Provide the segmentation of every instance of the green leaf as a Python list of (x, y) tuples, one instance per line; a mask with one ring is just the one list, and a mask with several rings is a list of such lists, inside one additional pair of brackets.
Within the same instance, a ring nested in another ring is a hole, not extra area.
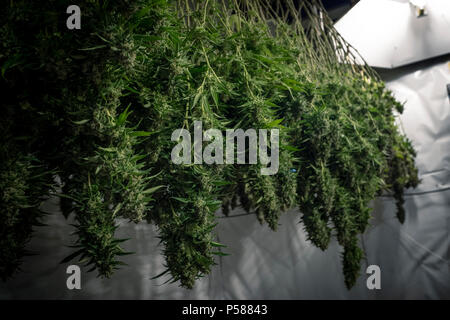
[(155, 133), (155, 132), (138, 131), (133, 131), (131, 134), (131, 136), (142, 137), (150, 136), (151, 135)]
[(280, 145), (280, 148), (283, 149), (290, 151), (301, 151), (301, 150), (295, 147), (288, 145)]
[(21, 55), (17, 54), (13, 56), (4, 63), (1, 68), (1, 74), (4, 79), (5, 72), (7, 71), (7, 70), (19, 65), (22, 63), (23, 63), (23, 58)]
[(159, 274), (151, 278), (151, 280), (157, 279), (166, 274), (171, 270), (167, 269), (166, 270)]
[(151, 194), (155, 192), (159, 189), (165, 186), (161, 185), (159, 186), (153, 187), (146, 190), (141, 193), (146, 194)]
[(124, 111), (120, 114), (117, 120), (117, 124), (120, 126), (124, 124), (126, 120), (131, 113), (131, 110), (129, 113), (128, 110), (130, 106), (129, 104)]
[(77, 251), (76, 251), (65, 258), (59, 263), (62, 264), (66, 263), (70, 261), (76, 257), (80, 255), (84, 252), (85, 248), (81, 249)]
[(212, 241), (211, 240), (210, 244), (215, 247), (226, 247), (228, 246)]
[(131, 88), (133, 87), (127, 86), (124, 88), (131, 92), (137, 94), (141, 93), (135, 89)]
[(202, 92), (200, 91), (195, 95), (194, 100), (192, 105), (192, 109), (193, 108), (197, 105), (198, 101), (202, 94)]
[(120, 252), (116, 254), (119, 256), (123, 256), (128, 255), (135, 254), (135, 252)]
[(72, 121), (73, 123), (78, 125), (82, 125), (90, 121), (90, 119), (83, 119), (85, 120), (73, 121)]
[(149, 13), (151, 9), (151, 6), (147, 6), (145, 7), (140, 10), (135, 14), (136, 18), (141, 18)]
[(174, 199), (184, 203), (189, 203), (190, 201), (188, 199), (176, 197), (171, 197)]
[(217, 108), (219, 105), (218, 93), (211, 88), (210, 89), (211, 95), (213, 98), (213, 99), (214, 102)]
[(220, 252), (222, 251), (215, 251), (211, 252), (212, 254), (220, 256), (228, 256), (231, 254)]
[(272, 121), (267, 124), (266, 126), (269, 128), (278, 127), (278, 125), (285, 119), (279, 119)]
[(216, 180), (212, 182), (214, 185), (219, 186), (232, 185), (233, 183), (233, 182), (221, 180)]
[(83, 51), (90, 51), (100, 49), (105, 48), (108, 46), (106, 45), (100, 45), (96, 46), (87, 48), (78, 49), (78, 50)]

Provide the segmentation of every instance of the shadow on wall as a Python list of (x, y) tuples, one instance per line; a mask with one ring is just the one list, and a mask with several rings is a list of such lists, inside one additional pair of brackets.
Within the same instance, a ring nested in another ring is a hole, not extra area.
[[(0, 284), (0, 298), (5, 299), (385, 299), (450, 298), (448, 264), (443, 257), (436, 257), (448, 248), (448, 236), (439, 214), (434, 214), (439, 203), (441, 211), (449, 207), (450, 191), (445, 194), (425, 195), (430, 199), (417, 201), (415, 196), (406, 198), (407, 218), (405, 225), (401, 226), (395, 218), (395, 206), (391, 198), (382, 198), (374, 201), (374, 218), (371, 226), (362, 239), (367, 255), (367, 263), (380, 265), (382, 290), (368, 290), (366, 286), (366, 262), (362, 264), (361, 276), (353, 289), (349, 291), (345, 288), (340, 259), (341, 249), (334, 240), (324, 253), (308, 242), (300, 224), (300, 212), (293, 210), (281, 216), (279, 231), (273, 232), (266, 226), (260, 226), (255, 216), (251, 215), (219, 219), (217, 230), (219, 241), (229, 246), (223, 250), (231, 255), (219, 259), (210, 276), (198, 281), (193, 290), (186, 290), (175, 284), (162, 284), (166, 279), (149, 280), (164, 270), (163, 261), (158, 244), (157, 233), (153, 226), (142, 223), (136, 225), (123, 222), (117, 236), (131, 238), (126, 244), (126, 249), (136, 253), (123, 258), (129, 265), (116, 272), (111, 279), (98, 279), (94, 273), (87, 273), (82, 269), (82, 290), (67, 290), (65, 268), (70, 264), (60, 265), (60, 261), (72, 251), (65, 246), (71, 243), (71, 228), (57, 209), (57, 200), (53, 199), (45, 204), (45, 209), (53, 214), (47, 217), (48, 227), (39, 227), (29, 248), (41, 254), (27, 258), (23, 266), (24, 271), (11, 280)], [(428, 249), (418, 242), (433, 244)], [(230, 214), (241, 214), (242, 210), (236, 210)]]

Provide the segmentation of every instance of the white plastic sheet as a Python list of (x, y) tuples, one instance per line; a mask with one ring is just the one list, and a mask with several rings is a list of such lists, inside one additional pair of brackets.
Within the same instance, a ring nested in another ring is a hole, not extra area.
[(417, 18), (415, 8), (408, 0), (362, 0), (334, 25), (336, 29), (361, 55), (369, 65), (374, 67), (393, 68), (450, 53), (450, 0), (421, 0), (425, 5), (426, 15)]
[[(406, 222), (401, 226), (395, 217), (395, 206), (392, 198), (383, 197), (373, 202), (374, 211), (371, 226), (361, 239), (368, 259), (362, 262), (361, 276), (355, 287), (349, 291), (345, 288), (340, 260), (341, 249), (334, 240), (327, 251), (322, 252), (308, 242), (299, 222), (300, 213), (294, 210), (282, 215), (278, 232), (272, 232), (265, 226), (260, 226), (254, 215), (229, 218), (221, 218), (217, 230), (219, 241), (228, 245), (227, 250), (231, 255), (219, 259), (210, 276), (199, 281), (193, 290), (182, 289), (176, 284), (161, 285), (165, 279), (149, 280), (163, 270), (163, 262), (154, 227), (143, 223), (136, 225), (123, 222), (117, 236), (132, 238), (124, 246), (136, 254), (123, 258), (130, 265), (120, 270), (109, 280), (97, 279), (94, 273), (82, 273), (82, 290), (67, 290), (65, 265), (59, 265), (60, 261), (72, 251), (64, 246), (69, 245), (72, 239), (69, 235), (73, 230), (58, 211), (55, 198), (46, 204), (45, 209), (55, 213), (47, 218), (48, 227), (40, 227), (28, 248), (41, 254), (25, 259), (24, 271), (8, 282), (0, 284), (0, 299), (23, 298), (106, 299), (354, 299), (420, 299), (425, 298), (450, 299), (449, 250), (450, 212), (450, 104), (445, 85), (450, 82), (450, 72), (447, 57), (430, 62), (381, 73), (400, 101), (406, 101), (405, 110), (401, 118), (402, 126), (418, 151), (417, 162), (423, 182), (416, 190), (409, 190), (406, 199)], [(381, 267), (381, 290), (367, 290), (365, 268), (373, 263)], [(241, 214), (242, 210), (236, 210), (232, 215)]]

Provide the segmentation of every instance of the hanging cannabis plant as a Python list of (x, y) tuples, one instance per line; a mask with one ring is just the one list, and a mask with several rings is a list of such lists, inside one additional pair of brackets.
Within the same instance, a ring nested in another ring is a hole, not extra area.
[[(0, 192), (0, 275), (5, 280), (17, 270), (34, 226), (41, 222), (40, 203), (57, 190), (63, 215), (75, 214), (76, 250), (66, 261), (76, 258), (97, 270), (100, 276), (109, 277), (122, 262), (118, 258), (126, 252), (119, 246), (126, 239), (115, 239), (116, 218), (122, 217), (134, 222), (145, 220), (158, 226), (168, 273), (184, 287), (191, 288), (196, 279), (209, 273), (214, 263), (214, 255), (223, 255), (222, 244), (214, 242), (215, 212), (221, 207), (224, 214), (239, 204), (275, 231), (281, 212), (299, 206), (302, 221), (311, 243), (324, 250), (334, 235), (343, 248), (343, 269), (347, 287), (353, 286), (358, 276), (362, 255), (357, 236), (365, 231), (370, 219), (369, 202), (384, 191), (392, 192), (398, 203), (398, 218), (404, 222), (403, 189), (416, 186), (418, 182), (413, 149), (408, 139), (399, 133), (394, 123), (394, 111), (402, 112), (402, 107), (368, 66), (356, 66), (349, 46), (336, 33), (318, 1), (193, 1), (142, 0), (138, 1), (79, 1), (83, 19), (81, 30), (67, 30), (65, 25), (67, 1), (52, 0), (42, 3), (23, 1), (3, 2), (0, 11), (0, 57), (2, 94)], [(196, 119), (202, 121), (203, 129), (278, 128), (280, 135), (279, 171), (274, 175), (260, 175), (261, 164), (239, 165), (174, 164), (171, 160), (172, 134), (179, 127), (193, 132)]]

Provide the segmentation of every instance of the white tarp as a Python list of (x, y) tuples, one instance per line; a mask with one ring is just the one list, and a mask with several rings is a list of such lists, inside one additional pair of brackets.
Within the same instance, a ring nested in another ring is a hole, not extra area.
[[(396, 0), (362, 0), (334, 25), (336, 29), (361, 55), (371, 67), (393, 68), (442, 55), (450, 52), (450, 0), (444, 0)], [(424, 3), (426, 15), (417, 18), (417, 8), (410, 3)]]
[[(406, 101), (405, 112), (400, 118), (404, 129), (418, 151), (417, 163), (423, 183), (415, 190), (407, 190), (410, 195), (406, 196), (406, 222), (401, 226), (395, 217), (395, 206), (392, 198), (383, 197), (373, 202), (374, 211), (371, 226), (361, 239), (368, 259), (362, 263), (362, 275), (354, 288), (349, 291), (345, 288), (340, 260), (341, 250), (334, 240), (324, 253), (307, 242), (299, 220), (301, 214), (294, 210), (283, 215), (278, 232), (272, 232), (265, 226), (260, 226), (253, 215), (221, 219), (216, 229), (219, 241), (228, 245), (227, 252), (232, 255), (219, 259), (210, 276), (199, 281), (193, 290), (180, 289), (177, 284), (162, 285), (163, 279), (149, 280), (164, 270), (154, 227), (142, 223), (137, 225), (124, 223), (118, 232), (118, 236), (132, 238), (124, 244), (127, 249), (136, 253), (123, 259), (130, 265), (120, 270), (109, 280), (97, 279), (94, 273), (82, 273), (82, 290), (67, 290), (65, 265), (59, 265), (60, 261), (72, 251), (64, 246), (71, 244), (69, 235), (73, 230), (59, 213), (54, 199), (45, 205), (47, 210), (55, 213), (47, 218), (48, 227), (40, 227), (29, 247), (41, 255), (26, 258), (23, 267), (24, 271), (8, 282), (0, 284), (0, 298), (129, 299), (377, 299), (412, 299), (431, 298), (450, 299), (449, 248), (450, 214), (450, 104), (445, 85), (450, 82), (449, 56), (427, 64), (413, 65), (384, 73), (383, 77), (388, 80), (388, 84), (400, 101)], [(367, 290), (365, 268), (373, 263), (381, 268), (381, 290)], [(238, 210), (230, 214), (241, 214)]]

